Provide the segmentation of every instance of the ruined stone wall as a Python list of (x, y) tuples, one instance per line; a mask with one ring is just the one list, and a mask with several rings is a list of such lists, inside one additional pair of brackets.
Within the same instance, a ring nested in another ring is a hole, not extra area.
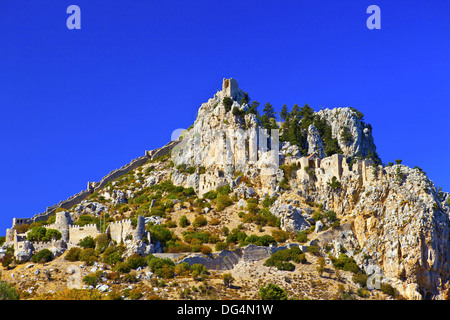
[(171, 141), (164, 146), (160, 148), (149, 151), (146, 151), (146, 155), (149, 159), (153, 160), (156, 158), (163, 156), (167, 154), (176, 146), (182, 141), (180, 140), (173, 140), (175, 141)]
[(104, 187), (108, 182), (113, 181), (119, 177), (140, 166), (146, 163), (150, 159), (147, 155), (132, 160), (131, 162), (124, 166), (119, 169), (114, 170), (108, 174), (99, 182), (90, 182), (88, 185), (88, 189), (80, 192), (72, 196), (67, 199), (47, 208), (45, 212), (34, 215), (32, 218), (13, 218), (13, 223), (12, 227), (16, 226), (14, 225), (23, 223), (30, 224), (33, 222), (41, 221), (45, 221), (55, 214), (56, 210), (60, 208), (68, 210), (74, 206), (80, 203), (88, 197), (91, 193), (100, 189)]
[(133, 231), (132, 224), (130, 219), (126, 219), (124, 220), (118, 221), (110, 224), (108, 227), (109, 232), (111, 239), (117, 242), (118, 243), (120, 243), (126, 239), (128, 235), (133, 235)]
[(124, 175), (130, 171), (135, 169), (141, 166), (146, 163), (149, 159), (147, 156), (143, 156), (132, 160), (131, 162), (120, 168), (112, 171), (109, 174), (102, 178), (100, 182), (95, 184), (94, 192), (95, 191), (97, 191), (103, 188), (108, 183), (115, 180), (123, 175)]
[(80, 241), (86, 237), (90, 236), (95, 239), (100, 233), (95, 224), (88, 224), (90, 225), (81, 226), (73, 225), (75, 226), (70, 226), (69, 231), (69, 236), (70, 242), (74, 244), (78, 244)]
[(52, 241), (45, 241), (47, 242), (39, 241), (34, 241), (36, 242), (32, 242), (32, 246), (34, 247), (34, 251), (35, 253), (40, 251), (44, 249), (49, 249), (53, 247)]
[(207, 172), (204, 174), (200, 174), (199, 177), (198, 190), (199, 196), (201, 196), (205, 193), (211, 190), (214, 190), (221, 186), (223, 186), (227, 184), (227, 180), (223, 173), (222, 176), (218, 170), (214, 170), (213, 172)]

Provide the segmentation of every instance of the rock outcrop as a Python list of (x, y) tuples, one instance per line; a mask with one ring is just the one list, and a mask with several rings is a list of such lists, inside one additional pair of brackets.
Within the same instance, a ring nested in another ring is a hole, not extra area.
[[(314, 182), (308, 185), (308, 195), (310, 200), (323, 204), (326, 209), (333, 210), (342, 218), (350, 222), (352, 226), (351, 235), (347, 234), (344, 238), (355, 237), (346, 245), (346, 250), (363, 250), (358, 255), (361, 266), (368, 263), (380, 266), (379, 275), (383, 275), (384, 279), (396, 288), (401, 294), (410, 299), (425, 298), (435, 298), (442, 299), (447, 297), (449, 288), (450, 263), (450, 228), (449, 217), (450, 209), (443, 196), (439, 195), (433, 183), (422, 171), (402, 165), (395, 165), (390, 167), (372, 166), (356, 174), (352, 171), (340, 178), (341, 187), (331, 190), (329, 185)], [(334, 239), (342, 239), (342, 234)], [(340, 251), (336, 250), (336, 256)]]
[[(376, 148), (372, 134), (372, 127), (363, 121), (363, 116), (360, 112), (353, 108), (345, 107), (344, 108), (324, 109), (317, 112), (318, 116), (323, 117), (332, 128), (332, 137), (338, 140), (339, 146), (343, 152), (344, 155), (348, 157), (359, 155), (366, 158), (371, 152), (374, 156), (376, 153)], [(351, 136), (351, 141), (346, 142), (341, 138), (342, 131), (347, 129)]]
[(322, 139), (321, 139), (320, 135), (315, 126), (311, 124), (308, 129), (307, 144), (308, 142), (308, 154), (311, 154), (316, 153), (322, 158), (326, 157), (325, 156)]
[[(297, 146), (281, 143), (275, 147), (273, 136), (269, 139), (260, 136), (261, 124), (254, 114), (239, 115), (231, 109), (248, 110), (236, 100), (228, 110), (224, 103), (224, 97), (231, 97), (230, 91), (221, 91), (200, 107), (197, 118), (192, 128), (186, 132), (181, 143), (172, 158), (176, 166), (194, 167), (194, 172), (189, 174), (180, 170), (173, 173), (173, 182), (188, 187), (192, 187), (201, 194), (228, 183), (238, 196), (244, 193), (246, 187), (234, 182), (236, 172), (244, 173), (255, 188), (256, 195), (262, 197), (266, 194), (283, 193), (278, 184), (285, 176), (278, 166), (282, 164), (297, 164), (297, 168), (288, 179), (291, 192), (304, 197), (307, 201), (321, 204), (324, 210), (334, 210), (340, 219), (349, 222), (352, 228), (339, 236), (345, 243), (334, 240), (335, 254), (338, 255), (340, 246), (348, 246), (349, 252), (360, 252), (354, 255), (361, 267), (366, 268), (374, 283), (380, 284), (379, 279), (389, 283), (407, 298), (444, 298), (448, 294), (450, 268), (449, 214), (450, 209), (443, 195), (439, 196), (433, 183), (419, 170), (400, 165), (384, 167), (364, 158), (377, 159), (376, 148), (372, 134), (372, 127), (364, 122), (362, 113), (353, 108), (324, 109), (314, 113), (331, 127), (332, 138), (337, 140), (343, 154), (325, 157), (322, 139), (315, 125), (310, 125), (307, 134), (307, 155), (301, 155)], [(297, 232), (308, 228), (315, 223), (310, 223), (302, 209), (277, 200), (271, 209), (271, 213), (281, 218), (281, 227), (290, 232)], [(233, 95), (240, 92), (236, 84)], [(315, 231), (322, 232), (320, 224)], [(315, 154), (312, 158), (306, 157)]]

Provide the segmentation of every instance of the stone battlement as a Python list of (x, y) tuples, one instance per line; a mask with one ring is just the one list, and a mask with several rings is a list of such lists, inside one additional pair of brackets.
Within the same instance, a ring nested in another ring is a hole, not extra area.
[(81, 229), (85, 228), (83, 229), (93, 228), (97, 229), (97, 225), (95, 224), (87, 224), (82, 226), (78, 225), (72, 225), (68, 228), (73, 230), (76, 229)]
[(112, 222), (109, 224), (110, 226), (113, 225), (117, 225), (130, 224), (132, 223), (131, 219), (125, 219), (121, 220)]

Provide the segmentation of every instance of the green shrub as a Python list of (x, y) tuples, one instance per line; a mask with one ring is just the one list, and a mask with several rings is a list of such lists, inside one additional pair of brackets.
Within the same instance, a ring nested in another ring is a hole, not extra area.
[(77, 247), (72, 247), (74, 248), (69, 249), (66, 254), (65, 256), (65, 260), (72, 261), (72, 262), (77, 261), (79, 261), (79, 257), (81, 250), (81, 249)]
[(94, 239), (90, 236), (87, 236), (80, 241), (79, 245), (80, 247), (85, 249), (88, 248), (95, 248), (95, 243)]
[(111, 265), (113, 265), (120, 261), (122, 258), (122, 256), (119, 249), (115, 246), (108, 246), (104, 251), (102, 254), (102, 261)]
[(226, 184), (228, 185), (218, 187), (216, 190), (218, 194), (229, 194), (231, 192), (231, 188), (229, 184)]
[(151, 171), (152, 172), (155, 168), (154, 166), (150, 166), (146, 168), (145, 173), (147, 175), (149, 175)]
[(347, 144), (353, 141), (353, 137), (351, 133), (349, 128), (345, 126), (344, 126), (341, 132), (340, 136), (341, 140)]
[(124, 262), (118, 261), (113, 268), (113, 271), (115, 271), (119, 273), (125, 273), (123, 274), (130, 272), (131, 269), (130, 268), (128, 264)]
[(268, 246), (272, 244), (276, 244), (276, 242), (274, 238), (272, 236), (268, 235), (259, 236), (255, 235), (251, 235), (245, 239), (245, 243), (251, 243), (260, 246)]
[(322, 220), (323, 216), (322, 212), (319, 210), (315, 210), (312, 216), (312, 219), (316, 220), (314, 221), (318, 221)]
[(172, 221), (173, 220), (168, 220), (165, 224), (166, 227), (169, 228), (176, 228), (177, 226), (176, 222)]
[(250, 213), (253, 214), (257, 213), (259, 210), (258, 204), (256, 203), (254, 203), (250, 202), (250, 204), (247, 200), (247, 204), (245, 209)]
[(192, 251), (192, 249), (189, 244), (184, 243), (183, 241), (177, 240), (171, 240), (166, 243), (167, 252), (171, 253), (188, 252)]
[(284, 164), (279, 167), (282, 171), (283, 169), (284, 177), (287, 180), (296, 175), (292, 175), (298, 170), (298, 166), (297, 163), (293, 163), (289, 165)]
[(333, 175), (331, 182), (327, 182), (327, 183), (331, 188), (335, 190), (343, 188), (342, 187), (341, 182), (337, 180), (338, 179), (334, 176)]
[(202, 215), (198, 215), (194, 220), (192, 224), (194, 228), (205, 226), (207, 225), (207, 218)]
[(164, 226), (162, 225), (152, 225), (148, 228), (151, 233), (151, 240), (153, 244), (155, 244), (159, 241), (163, 246), (165, 246), (167, 242), (174, 238), (174, 236), (173, 232)]
[(183, 227), (184, 228), (190, 225), (190, 223), (186, 216), (184, 215), (180, 218), (179, 223), (180, 227)]
[(42, 249), (44, 250), (41, 250), (34, 255), (32, 256), (31, 260), (36, 263), (44, 263), (52, 260), (53, 259), (53, 255), (51, 251), (47, 249)]
[(333, 264), (334, 268), (352, 272), (356, 274), (356, 273), (360, 271), (360, 269), (357, 264), (355, 260), (353, 258), (349, 257), (344, 253), (339, 254), (339, 258), (331, 257), (331, 260)]
[(272, 232), (272, 236), (275, 240), (276, 242), (281, 243), (285, 242), (289, 237), (288, 233), (286, 231), (280, 230), (273, 230)]
[(61, 232), (55, 229), (47, 229), (46, 232), (44, 239), (41, 240), (45, 241), (58, 240), (62, 238), (62, 236)]
[(279, 183), (279, 187), (283, 190), (290, 190), (290, 186), (288, 180), (286, 178), (282, 178), (280, 182)]
[(206, 268), (206, 267), (199, 263), (195, 263), (190, 266), (190, 271), (191, 275), (193, 278), (195, 280), (199, 278), (205, 279), (204, 278), (207, 274), (208, 276), (208, 272)]
[(320, 251), (320, 248), (316, 245), (312, 245), (307, 247), (307, 252), (308, 252), (316, 256), (318, 256)]
[(192, 187), (188, 187), (190, 188), (185, 188), (183, 191), (183, 195), (187, 197), (188, 197), (192, 196), (196, 194), (194, 188)]
[(87, 284), (87, 285), (96, 286), (98, 282), (98, 281), (97, 277), (96, 277), (92, 275), (87, 275), (83, 278), (83, 282)]
[(88, 248), (86, 249), (82, 249), (79, 255), (79, 260), (84, 262), (89, 266), (93, 265), (96, 260), (97, 262), (97, 254), (93, 248)]
[(280, 270), (292, 271), (295, 270), (295, 266), (288, 261), (292, 261), (296, 263), (302, 263), (302, 264), (307, 262), (305, 255), (299, 247), (291, 247), (293, 248), (280, 250), (271, 255), (271, 257), (264, 262), (264, 266), (273, 266)]
[(216, 242), (215, 246), (215, 250), (218, 251), (226, 250), (228, 247), (229, 246), (225, 243), (221, 241), (217, 242)]
[(304, 231), (300, 231), (297, 235), (296, 237), (296, 241), (301, 242), (299, 243), (304, 243), (308, 241), (307, 235)]
[(159, 258), (155, 256), (150, 254), (147, 258), (147, 262), (150, 269), (150, 270), (158, 276), (164, 278), (172, 278), (174, 277), (174, 273), (175, 263), (171, 260), (167, 258)]
[(53, 240), (51, 239), (57, 240), (61, 239), (62, 235), (58, 230), (52, 229), (46, 229), (45, 227), (41, 226), (37, 226), (32, 228), (31, 229), (27, 235), (27, 240), (30, 241), (48, 241)]
[(259, 215), (262, 217), (263, 225), (268, 225), (274, 227), (279, 227), (281, 222), (281, 218), (279, 218), (274, 215), (270, 212), (269, 208), (263, 208), (259, 211)]
[(132, 269), (138, 269), (139, 267), (143, 267), (147, 266), (147, 260), (139, 254), (135, 253), (129, 257), (128, 258), (125, 262), (131, 270)]
[(225, 108), (226, 112), (229, 112), (231, 109), (232, 104), (233, 106), (233, 100), (229, 97), (224, 97), (222, 102)]
[(89, 224), (94, 224), (96, 223), (98, 219), (96, 219), (93, 217), (89, 215), (80, 215), (76, 222), (73, 224), (77, 225), (82, 226)]
[(211, 243), (213, 242), (211, 238), (211, 233), (203, 231), (193, 232), (195, 231), (187, 231), (183, 232), (183, 238), (186, 242), (190, 243), (195, 239), (199, 240), (201, 244), (202, 243)]
[(269, 283), (264, 287), (260, 287), (259, 294), (259, 295), (262, 300), (287, 300), (287, 294), (286, 294), (284, 289), (275, 284)]
[(212, 190), (210, 191), (209, 191), (203, 194), (203, 198), (212, 200), (217, 198), (218, 193), (216, 191)]
[(187, 262), (183, 262), (175, 265), (174, 270), (175, 274), (179, 276), (188, 276), (190, 271), (190, 267), (188, 263)]
[(19, 295), (16, 288), (8, 283), (3, 281), (0, 281), (0, 300), (19, 300)]
[(233, 107), (232, 112), (233, 115), (236, 116), (240, 117), (244, 117), (246, 113), (246, 111), (242, 109), (240, 109), (237, 107)]
[(226, 240), (226, 244), (234, 243), (238, 242), (240, 243), (244, 243), (245, 239), (247, 238), (247, 234), (243, 231), (239, 230), (238, 228), (234, 228), (232, 231), (232, 233), (227, 235)]
[(325, 216), (330, 222), (334, 222), (338, 219), (337, 218), (336, 212), (332, 211), (333, 210), (329, 210), (325, 212)]
[(101, 233), (94, 239), (95, 243), (96, 252), (103, 253), (109, 245), (110, 241), (110, 239), (107, 234), (103, 233)]
[(235, 280), (231, 274), (232, 273), (224, 273), (222, 276), (222, 278), (224, 286), (228, 287), (232, 287), (231, 286), (234, 281)]
[(353, 275), (352, 280), (355, 283), (359, 284), (362, 288), (366, 287), (367, 283), (368, 276), (364, 273), (362, 272), (358, 272)]
[(128, 283), (137, 283), (139, 281), (136, 275), (136, 272), (128, 272), (130, 273), (126, 273), (123, 277), (123, 280)]
[(275, 202), (277, 197), (275, 196), (271, 197), (270, 198), (267, 194), (262, 202), (263, 207), (266, 208), (270, 207)]
[(385, 283), (386, 284), (381, 284), (381, 290), (382, 292), (391, 296), (395, 298), (396, 297), (400, 294), (399, 293), (392, 285)]
[(233, 202), (228, 195), (229, 194), (223, 193), (219, 193), (217, 197), (217, 204), (216, 209), (217, 211), (221, 211), (223, 210), (227, 207), (233, 204)]

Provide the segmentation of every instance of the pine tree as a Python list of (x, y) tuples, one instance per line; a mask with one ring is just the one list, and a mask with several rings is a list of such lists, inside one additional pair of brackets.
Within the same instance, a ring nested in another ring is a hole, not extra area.
[(314, 119), (314, 110), (307, 104), (306, 104), (301, 108), (300, 109), (299, 114), (301, 118), (301, 127), (305, 129), (306, 129), (310, 126), (309, 125), (313, 123)]
[(248, 111), (248, 113), (252, 113), (256, 115), (257, 115), (258, 119), (259, 117), (258, 111), (257, 109), (260, 104), (258, 101), (252, 101)]
[(289, 117), (293, 118), (297, 118), (299, 122), (300, 118), (300, 109), (298, 105), (296, 104), (294, 104), (294, 105), (290, 113), (289, 112)]
[(268, 102), (264, 105), (263, 114), (267, 116), (268, 119), (275, 118), (275, 110), (272, 105)]
[(264, 107), (263, 112), (263, 116), (261, 117), (261, 121), (264, 128), (268, 130), (272, 129), (276, 129), (278, 127), (276, 123), (275, 112), (276, 114), (275, 110), (272, 105), (268, 102), (267, 102)]
[(288, 110), (286, 104), (284, 104), (281, 110), (279, 116), (280, 114), (280, 118), (283, 122), (284, 120), (285, 122), (288, 114)]

